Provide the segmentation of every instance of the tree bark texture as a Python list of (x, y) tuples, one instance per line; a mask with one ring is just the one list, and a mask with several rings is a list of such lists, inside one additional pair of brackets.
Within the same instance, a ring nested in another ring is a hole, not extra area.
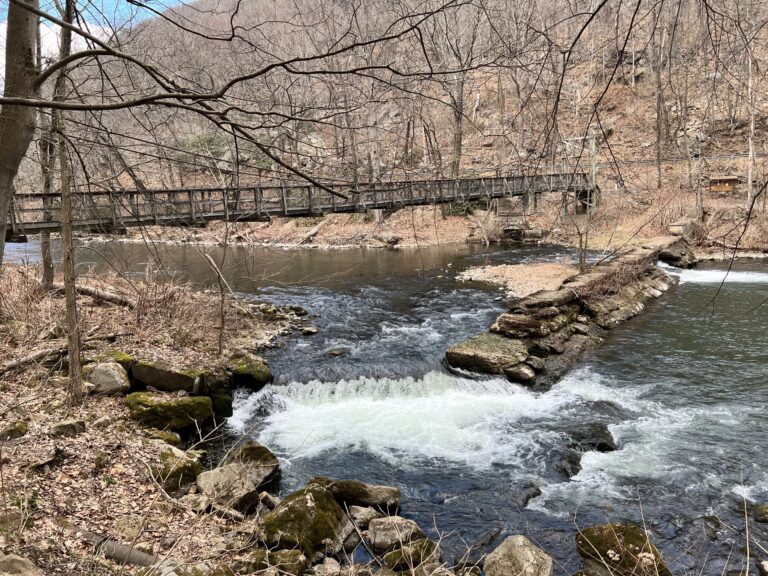
[[(22, 160), (33, 138), (36, 112), (34, 108), (14, 105), (5, 105), (0, 108), (0, 271), (2, 266), (8, 216), (13, 192), (13, 183)], [(6, 31), (6, 62), (4, 96), (29, 98), (35, 96), (36, 64), (36, 54), (37, 16), (19, 4), (11, 3), (8, 6), (8, 15)], [(23, 2), (36, 10), (38, 7), (38, 0), (26, 0)]]

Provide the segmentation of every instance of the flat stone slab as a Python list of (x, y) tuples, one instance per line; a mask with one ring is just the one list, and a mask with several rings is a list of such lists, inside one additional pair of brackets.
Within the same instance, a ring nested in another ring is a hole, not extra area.
[[(550, 307), (552, 306), (556, 307), (571, 303), (577, 298), (575, 294), (570, 288), (550, 291), (541, 291), (519, 300), (515, 303), (515, 307), (536, 308)], [(567, 283), (571, 279), (564, 281)]]
[(445, 357), (451, 366), (477, 372), (491, 374), (503, 374), (505, 369), (510, 368), (524, 361), (528, 356), (527, 346), (519, 340), (509, 338), (496, 334), (489, 333), (475, 336), (449, 349)]

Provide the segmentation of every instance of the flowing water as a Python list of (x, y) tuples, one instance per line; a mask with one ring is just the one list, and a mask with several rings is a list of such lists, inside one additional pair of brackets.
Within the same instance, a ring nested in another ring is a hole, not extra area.
[[(443, 538), (449, 560), (461, 554), (466, 545), (494, 531), (526, 534), (556, 558), (556, 574), (571, 575), (579, 569), (573, 539), (577, 528), (607, 521), (645, 521), (676, 574), (721, 574), (729, 556), (728, 568), (738, 568), (744, 541), (744, 502), (768, 501), (768, 380), (768, 266), (762, 263), (738, 264), (730, 273), (711, 265), (688, 271), (671, 270), (681, 281), (640, 316), (610, 332), (605, 344), (548, 391), (534, 392), (495, 377), (477, 380), (448, 373), (441, 361), (447, 346), (485, 330), (502, 308), (499, 292), (482, 285), (456, 283), (453, 278), (462, 267), (488, 262), (515, 262), (567, 258), (567, 252), (551, 249), (499, 250), (462, 247), (409, 251), (352, 250), (343, 252), (244, 250), (234, 252), (226, 269), (232, 283), (247, 297), (306, 306), (320, 332), (312, 337), (292, 337), (267, 354), (277, 381), (257, 394), (239, 394), (229, 427), (234, 434), (257, 438), (282, 457), (282, 491), (292, 491), (317, 474), (401, 486), (404, 513)], [(568, 480), (558, 468), (569, 442), (567, 431), (595, 422), (607, 423), (620, 448), (612, 453), (585, 453), (580, 473)], [(80, 263), (99, 272), (104, 256), (139, 275), (151, 258), (142, 247), (109, 243), (81, 251)], [(193, 248), (163, 247), (159, 255), (167, 273), (205, 285), (213, 280), (200, 255)], [(768, 545), (766, 525), (750, 525), (751, 534), (764, 546)]]

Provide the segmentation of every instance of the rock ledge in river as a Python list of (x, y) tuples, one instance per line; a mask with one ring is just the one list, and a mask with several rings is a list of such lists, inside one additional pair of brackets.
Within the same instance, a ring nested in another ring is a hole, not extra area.
[(446, 358), (450, 366), (483, 373), (494, 374), (503, 374), (505, 369), (511, 369), (528, 358), (528, 350), (523, 342), (495, 334), (480, 334), (450, 348), (446, 354)]

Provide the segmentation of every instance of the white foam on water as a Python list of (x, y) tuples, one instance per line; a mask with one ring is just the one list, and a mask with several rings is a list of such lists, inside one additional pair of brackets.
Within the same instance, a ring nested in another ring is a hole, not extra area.
[(764, 475), (763, 478), (757, 481), (737, 484), (731, 487), (730, 491), (741, 498), (749, 502), (762, 502), (768, 495), (768, 475)]
[(395, 325), (385, 323), (381, 325), (381, 333), (384, 338), (390, 338), (398, 340), (402, 338), (411, 339), (417, 339), (424, 343), (438, 343), (443, 339), (443, 335), (438, 329), (430, 318), (419, 324)]
[(618, 386), (611, 382), (587, 366), (572, 371), (553, 387), (550, 394), (558, 394), (588, 401), (609, 401), (623, 408), (636, 412), (641, 412), (650, 408), (653, 404), (642, 399), (642, 395), (649, 391), (652, 387), (651, 385), (630, 387)]
[[(441, 459), (483, 469), (497, 463), (519, 464), (523, 461), (533, 464), (550, 432), (516, 429), (515, 422), (522, 419), (552, 416), (568, 399), (563, 396), (535, 393), (501, 379), (478, 381), (461, 378), (440, 372), (431, 372), (420, 379), (359, 379), (329, 383), (316, 381), (305, 384), (298, 383), (271, 387), (271, 391), (285, 408), (265, 416), (259, 440), (277, 448), (289, 458), (313, 457), (328, 451), (364, 449), (384, 459), (402, 458), (419, 463), (429, 459)], [(238, 404), (230, 423), (236, 428), (245, 425), (269, 393), (263, 391), (258, 398), (252, 396)]]
[(689, 283), (694, 284), (715, 284), (728, 283), (737, 284), (763, 284), (768, 283), (768, 273), (764, 272), (744, 271), (728, 271), (723, 269), (713, 270), (680, 269), (659, 262), (659, 266), (671, 275), (678, 277), (681, 284)]
[(565, 518), (572, 517), (582, 507), (589, 509), (596, 505), (602, 507), (606, 500), (624, 500), (634, 497), (626, 487), (620, 487), (616, 485), (615, 478), (610, 471), (602, 470), (583, 471), (576, 476), (567, 481), (542, 485), (540, 495), (528, 503), (527, 508), (537, 511), (550, 516)]
[(603, 469), (618, 477), (657, 479), (683, 477), (692, 472), (690, 467), (696, 463), (690, 459), (688, 465), (682, 465), (675, 455), (675, 449), (688, 441), (687, 436), (722, 427), (737, 425), (741, 420), (728, 407), (717, 407), (664, 409), (657, 407), (647, 414), (636, 419), (611, 426), (610, 430), (622, 450), (606, 454), (589, 453), (581, 460), (584, 470)]

